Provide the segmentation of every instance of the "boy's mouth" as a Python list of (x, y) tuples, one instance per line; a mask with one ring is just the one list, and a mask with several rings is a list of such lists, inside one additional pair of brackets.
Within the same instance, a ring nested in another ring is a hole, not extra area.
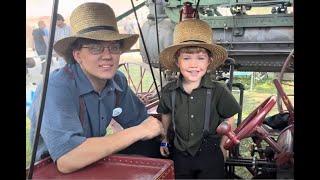
[(200, 71), (198, 70), (190, 70), (192, 71), (187, 71), (190, 75), (194, 76), (198, 75)]

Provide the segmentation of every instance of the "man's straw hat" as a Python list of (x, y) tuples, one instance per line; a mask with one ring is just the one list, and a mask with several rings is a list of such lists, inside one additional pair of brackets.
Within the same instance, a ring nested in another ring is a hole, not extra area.
[(208, 50), (212, 53), (213, 60), (207, 69), (214, 69), (223, 64), (227, 57), (227, 53), (226, 49), (219, 45), (213, 44), (213, 32), (210, 26), (205, 22), (201, 20), (197, 19), (187, 19), (177, 24), (174, 30), (173, 40), (173, 44), (165, 49), (160, 53), (160, 63), (166, 68), (175, 71), (180, 71), (176, 64), (175, 53), (180, 49), (184, 47), (200, 47), (204, 48)]
[[(136, 42), (139, 36), (136, 34), (119, 34), (116, 18), (113, 10), (107, 4), (91, 2), (92, 3), (85, 3), (77, 7), (72, 13), (70, 17), (70, 24), (72, 32), (72, 36), (67, 37), (60, 40), (55, 43), (54, 48), (57, 53), (62, 57), (66, 57), (70, 46), (76, 39), (81, 38), (94, 39), (92, 40), (112, 41), (121, 40), (123, 41), (121, 49), (122, 52), (128, 51)], [(67, 62), (70, 60), (65, 58)]]

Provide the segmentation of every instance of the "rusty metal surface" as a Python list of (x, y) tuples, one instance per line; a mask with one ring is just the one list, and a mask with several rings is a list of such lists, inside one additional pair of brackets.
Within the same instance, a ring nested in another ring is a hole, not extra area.
[(97, 162), (73, 173), (67, 174), (59, 173), (51, 159), (45, 159), (35, 165), (33, 179), (174, 179), (174, 171), (173, 162), (170, 160), (134, 156), (120, 155), (113, 155), (104, 158)]

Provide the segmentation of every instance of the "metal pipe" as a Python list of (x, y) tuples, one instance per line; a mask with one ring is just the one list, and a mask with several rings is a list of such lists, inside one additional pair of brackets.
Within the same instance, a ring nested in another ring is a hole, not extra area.
[(56, 26), (57, 12), (58, 8), (59, 0), (54, 0), (53, 2), (53, 6), (51, 22), (51, 26), (49, 44), (47, 51), (47, 57), (46, 62), (47, 62), (46, 66), (44, 79), (43, 82), (43, 86), (40, 99), (41, 99), (40, 108), (36, 125), (36, 132), (34, 135), (34, 139), (32, 152), (28, 175), (27, 178), (32, 180), (34, 165), (37, 149), (40, 133), (41, 126), (43, 114), (45, 103), (46, 94), (47, 90), (49, 75), (52, 57), (52, 52), (54, 40), (55, 30)]
[[(158, 27), (158, 21), (157, 12), (157, 8), (156, 3), (157, 5), (157, 0), (155, 0), (154, 4), (155, 14), (156, 31), (157, 43), (158, 57), (160, 57), (160, 51), (159, 42)], [(161, 68), (162, 70), (160, 60), (159, 58), (159, 66), (160, 82), (160, 87), (162, 90), (163, 85), (162, 87), (162, 73)]]
[(156, 81), (154, 74), (153, 69), (151, 65), (150, 59), (146, 46), (142, 31), (139, 23), (135, 8), (133, 1), (134, 0), (130, 0), (132, 5), (133, 11), (134, 12), (138, 27), (142, 41), (146, 54), (148, 62), (152, 76), (153, 80), (155, 84), (155, 86), (157, 93), (159, 99), (160, 99), (160, 95)]
[[(130, 10), (129, 10), (126, 12), (122, 14), (117, 17), (116, 18), (117, 21), (119, 21), (126, 17), (130, 15), (133, 11), (131, 8)], [(139, 8), (144, 7), (145, 3), (147, 2), (145, 1), (140, 4), (136, 6), (136, 10), (141, 9)]]

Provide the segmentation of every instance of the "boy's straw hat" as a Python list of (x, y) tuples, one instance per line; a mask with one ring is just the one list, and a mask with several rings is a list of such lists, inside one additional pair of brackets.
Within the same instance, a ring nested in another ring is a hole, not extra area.
[(200, 47), (204, 48), (208, 50), (212, 53), (213, 60), (207, 69), (214, 69), (224, 63), (228, 56), (226, 49), (219, 45), (213, 44), (213, 32), (210, 26), (205, 22), (201, 20), (197, 19), (187, 19), (177, 24), (174, 30), (173, 40), (173, 44), (165, 49), (160, 53), (160, 63), (166, 68), (174, 71), (178, 71), (179, 69), (176, 64), (175, 57), (175, 53), (180, 49), (184, 47)]
[(128, 51), (136, 42), (139, 36), (136, 34), (120, 34), (118, 30), (116, 17), (113, 10), (107, 4), (91, 2), (92, 3), (85, 3), (77, 7), (72, 13), (70, 17), (70, 24), (73, 34), (56, 42), (54, 46), (55, 51), (61, 56), (65, 57), (70, 46), (76, 39), (81, 38), (93, 39), (94, 40), (111, 41), (122, 40), (123, 42), (121, 49), (122, 52)]

